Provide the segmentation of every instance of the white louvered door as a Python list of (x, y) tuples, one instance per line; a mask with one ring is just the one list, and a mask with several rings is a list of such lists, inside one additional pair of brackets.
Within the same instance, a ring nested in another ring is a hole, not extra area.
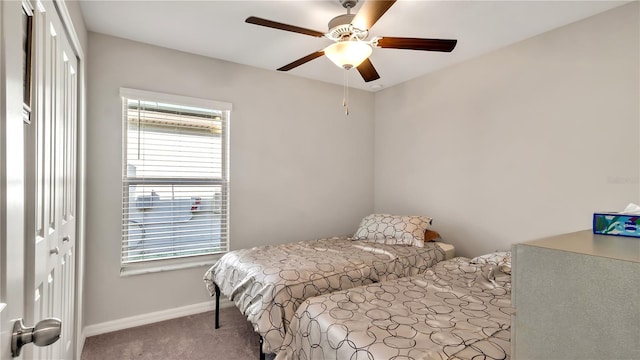
[(33, 92), (31, 122), (28, 126), (26, 155), (27, 229), (26, 265), (27, 269), (26, 316), (27, 323), (34, 324), (45, 318), (56, 318), (62, 321), (60, 340), (47, 347), (24, 346), (25, 359), (52, 359), (69, 360), (73, 358), (75, 333), (74, 299), (75, 293), (76, 188), (77, 90), (77, 59), (65, 32), (54, 4), (50, 1), (34, 2), (33, 21), (34, 37)]

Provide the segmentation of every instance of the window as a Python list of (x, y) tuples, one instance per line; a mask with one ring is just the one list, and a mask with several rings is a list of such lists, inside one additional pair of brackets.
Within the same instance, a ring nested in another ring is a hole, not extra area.
[(228, 248), (228, 126), (231, 104), (129, 89), (120, 89), (123, 100), (123, 158), (122, 177), (123, 181), (122, 240), (121, 261), (123, 269), (142, 263), (179, 258), (189, 258), (226, 252)]

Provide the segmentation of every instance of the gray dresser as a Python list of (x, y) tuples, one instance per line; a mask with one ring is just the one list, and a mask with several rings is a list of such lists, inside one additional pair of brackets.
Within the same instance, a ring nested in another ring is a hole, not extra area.
[(512, 303), (517, 311), (512, 320), (512, 358), (516, 360), (541, 359), (640, 359), (640, 239), (614, 236), (594, 235), (591, 230), (565, 234), (513, 245), (512, 250)]

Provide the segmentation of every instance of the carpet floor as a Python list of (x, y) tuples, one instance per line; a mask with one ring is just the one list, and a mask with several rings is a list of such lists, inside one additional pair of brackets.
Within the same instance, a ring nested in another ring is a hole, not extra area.
[[(90, 337), (86, 339), (80, 360), (213, 360), (259, 360), (259, 337), (253, 330), (250, 324), (242, 314), (234, 306), (220, 309), (220, 329), (214, 329), (214, 311), (174, 319)], [(267, 360), (273, 357), (267, 355)]]

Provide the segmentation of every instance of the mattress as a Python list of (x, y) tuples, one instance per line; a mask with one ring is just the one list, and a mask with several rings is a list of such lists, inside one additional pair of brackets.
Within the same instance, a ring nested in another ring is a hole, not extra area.
[(325, 239), (321, 239), (232, 251), (226, 254), (206, 272), (204, 279), (209, 292), (213, 295), (217, 283), (222, 294), (230, 298), (253, 325), (254, 329), (263, 337), (263, 353), (279, 353), (291, 319), (299, 305), (307, 298), (335, 291), (392, 279), (415, 275), (423, 272), (445, 258), (445, 251), (433, 242), (426, 243), (424, 247), (418, 247), (406, 245), (392, 245), (358, 240), (354, 241), (347, 237), (336, 237)]
[(506, 268), (490, 264), (472, 264), (468, 258), (453, 258), (439, 263), (422, 274), (368, 285), (323, 295), (305, 300), (299, 307), (292, 320), (281, 351), (275, 360), (304, 359), (422, 359), (508, 359), (510, 355), (510, 318), (514, 311), (510, 304), (511, 276), (501, 270)]

